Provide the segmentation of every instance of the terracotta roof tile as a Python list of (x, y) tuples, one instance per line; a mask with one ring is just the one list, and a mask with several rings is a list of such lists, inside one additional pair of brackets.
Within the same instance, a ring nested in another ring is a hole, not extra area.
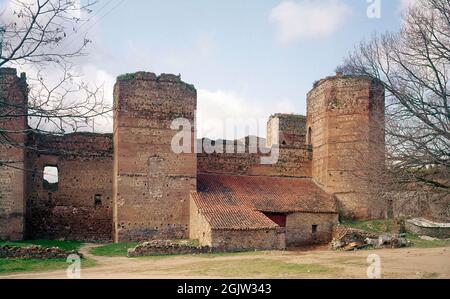
[(243, 176), (198, 174), (198, 191), (191, 194), (197, 206), (214, 229), (264, 229), (278, 227), (275, 223), (265, 216), (262, 212), (282, 213), (299, 212), (324, 213), (337, 213), (335, 197), (325, 192), (310, 179), (254, 176)]
[(250, 206), (258, 210), (266, 212), (286, 213), (291, 212), (312, 212), (333, 213), (337, 211), (336, 202), (333, 196), (325, 192), (310, 179), (260, 176), (244, 176), (222, 175), (198, 174), (198, 192), (207, 193), (209, 197), (209, 204), (217, 203), (227, 205), (243, 205)]
[(274, 229), (278, 226), (262, 213), (253, 209), (252, 207), (217, 204), (209, 204), (209, 200), (215, 197), (214, 195), (202, 193), (194, 192), (191, 194), (200, 211), (209, 223), (213, 229), (244, 230)]

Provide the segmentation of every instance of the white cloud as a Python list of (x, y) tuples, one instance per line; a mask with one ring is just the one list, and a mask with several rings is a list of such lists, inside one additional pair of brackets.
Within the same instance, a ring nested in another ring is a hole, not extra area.
[[(102, 43), (102, 36), (96, 27), (92, 25), (99, 20), (98, 16), (92, 15), (82, 9), (78, 9), (81, 7), (80, 0), (73, 1), (75, 9), (71, 9), (65, 15), (67, 22), (59, 18), (58, 23), (64, 25), (67, 31), (67, 38), (62, 41), (58, 51), (65, 52), (73, 52), (77, 50), (84, 41), (84, 33), (88, 33), (88, 37), (94, 41), (86, 48), (87, 56), (74, 57), (71, 61), (74, 67), (70, 69), (70, 73), (79, 77), (74, 80), (78, 83), (84, 82), (88, 84), (91, 89), (95, 87), (102, 87), (97, 96), (103, 97), (106, 105), (112, 108), (113, 98), (113, 87), (115, 80), (114, 76), (96, 65), (98, 62), (109, 56), (109, 52)], [(39, 71), (43, 78), (47, 87), (53, 87), (59, 84), (63, 73), (62, 69), (51, 64), (38, 66), (31, 63), (18, 64), (10, 63), (6, 66), (16, 67), (19, 72), (26, 72), (30, 86), (38, 90), (40, 85), (35, 80)], [(20, 26), (25, 26), (24, 22), (25, 18), (18, 18), (17, 12), (24, 7), (16, 1), (8, 0), (0, 4), (0, 15), (1, 13), (0, 25), (15, 22)], [(101, 116), (95, 118), (94, 123), (95, 132), (112, 132), (112, 116)], [(65, 96), (63, 105), (77, 100), (85, 95), (79, 93), (75, 93), (70, 96)], [(72, 31), (73, 26), (72, 17), (79, 18), (86, 21), (79, 22), (78, 31)], [(36, 0), (25, 0), (20, 3), (22, 3), (32, 9), (36, 9)], [(92, 124), (90, 121), (86, 127), (81, 128), (82, 131), (93, 131)], [(52, 129), (51, 125), (40, 124), (40, 129)], [(30, 126), (36, 125), (36, 119), (30, 119)], [(66, 127), (67, 131), (70, 132), (70, 127)], [(41, 21), (45, 20), (44, 16)]]
[[(113, 75), (104, 70), (100, 69), (92, 64), (86, 64), (82, 66), (82, 75), (83, 73), (82, 79), (83, 81), (96, 86), (102, 87), (100, 94), (103, 97), (105, 105), (112, 108), (113, 104), (113, 92), (114, 86), (116, 79)], [(109, 133), (113, 131), (113, 124), (112, 115), (105, 115), (94, 118), (94, 128), (95, 132), (104, 133)]]
[(343, 25), (345, 21), (352, 13), (352, 8), (340, 0), (312, 0), (290, 1), (283, 1), (271, 10), (269, 17), (269, 21), (276, 24), (278, 32), (278, 37), (281, 42), (286, 43), (293, 42), (300, 39), (309, 38), (325, 37), (330, 35), (336, 31)]
[(218, 139), (222, 138), (229, 139), (241, 138), (248, 135), (256, 135), (262, 137), (266, 137), (266, 124), (269, 116), (274, 113), (278, 112), (283, 113), (291, 113), (295, 111), (293, 102), (287, 99), (278, 101), (276, 105), (264, 106), (264, 104), (254, 99), (247, 98), (234, 92), (221, 90), (211, 91), (204, 89), (198, 89), (197, 133), (197, 137), (207, 137), (213, 139)]

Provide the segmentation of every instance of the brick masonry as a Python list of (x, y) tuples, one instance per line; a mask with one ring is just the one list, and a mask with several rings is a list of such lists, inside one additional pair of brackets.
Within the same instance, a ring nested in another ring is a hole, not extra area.
[[(114, 134), (97, 134), (79, 133), (62, 136), (50, 136), (39, 134), (15, 134), (10, 137), (18, 146), (1, 144), (0, 160), (9, 162), (15, 168), (0, 166), (0, 239), (40, 238), (59, 239), (74, 239), (86, 241), (146, 241), (154, 239), (169, 239), (190, 238), (199, 239), (200, 244), (231, 250), (241, 247), (265, 249), (329, 241), (332, 224), (337, 223), (337, 213), (287, 213), (286, 228), (242, 230), (212, 229), (207, 221), (190, 202), (189, 192), (197, 190), (197, 174), (220, 174), (262, 177), (283, 177), (312, 179), (328, 193), (335, 194), (339, 201), (341, 212), (346, 216), (360, 219), (384, 217), (384, 206), (371, 196), (367, 181), (360, 175), (361, 161), (369, 157), (379, 159), (379, 153), (384, 151), (384, 95), (381, 87), (367, 78), (336, 76), (318, 81), (308, 96), (308, 116), (289, 114), (274, 114), (268, 121), (267, 140), (258, 139), (268, 147), (262, 152), (257, 150), (248, 139), (243, 140), (244, 153), (194, 153), (195, 127), (191, 126), (191, 149), (189, 153), (176, 154), (171, 149), (172, 138), (180, 128), (170, 128), (174, 119), (185, 118), (193, 125), (197, 94), (193, 86), (181, 81), (180, 76), (139, 72), (118, 76), (114, 91)], [(14, 69), (0, 69), (0, 90), (9, 103), (13, 103), (21, 116), (27, 100), (27, 90), (25, 76), (18, 77)], [(59, 181), (57, 190), (48, 190), (44, 187), (42, 173), (45, 166), (58, 167)], [(20, 116), (0, 121), (0, 128), (26, 130), (27, 118)], [(261, 165), (261, 157), (268, 156), (267, 150), (274, 150), (279, 144), (279, 158), (275, 164)], [(36, 150), (23, 150), (25, 142)]]
[(353, 77), (337, 75), (316, 82), (313, 89), (307, 95), (307, 141), (311, 144), (313, 152), (312, 163), (312, 176), (326, 191), (336, 194), (340, 205), (340, 210), (344, 217), (360, 219), (383, 218), (386, 214), (386, 208), (383, 202), (372, 196), (369, 181), (375, 174), (376, 165), (384, 165), (384, 90), (381, 85), (365, 77)]
[[(267, 124), (267, 140), (265, 146), (260, 144), (258, 145), (264, 149), (257, 148), (257, 143), (247, 142), (239, 147), (240, 152), (229, 153), (224, 151), (224, 153), (205, 153), (204, 151), (198, 154), (198, 173), (212, 173), (246, 175), (274, 176), (295, 177), (311, 177), (312, 147), (305, 143), (306, 128), (306, 117), (301, 115), (289, 114), (275, 114), (270, 117)], [(275, 163), (271, 164), (261, 164), (261, 158), (272, 156), (278, 149), (278, 157)]]
[[(27, 237), (42, 239), (73, 239), (87, 241), (112, 241), (112, 218), (113, 200), (112, 187), (113, 153), (112, 149), (113, 143), (111, 134), (76, 133), (62, 136), (36, 134), (31, 136), (30, 143), (35, 150), (28, 152), (28, 159), (31, 169), (27, 173), (27, 204), (28, 208), (27, 217)], [(43, 171), (46, 166), (58, 167), (58, 185), (55, 191), (45, 187), (43, 181)]]
[(16, 240), (24, 238), (25, 224), (25, 174), (26, 164), (24, 147), (26, 140), (25, 130), (27, 126), (27, 120), (25, 116), (27, 112), (26, 104), (27, 102), (28, 91), (25, 74), (18, 77), (15, 69), (5, 68), (0, 68), (0, 132), (0, 161), (4, 161), (4, 165), (0, 164), (0, 239), (11, 239)]
[(192, 86), (181, 81), (178, 76), (164, 74), (157, 76), (152, 73), (136, 73), (119, 77), (114, 89), (114, 209), (114, 241), (144, 240), (162, 238), (188, 238), (189, 210), (189, 192), (196, 189), (197, 160), (193, 149), (195, 137), (193, 126), (191, 132), (191, 153), (176, 154), (171, 149), (171, 140), (175, 133), (171, 128), (172, 121), (178, 118), (186, 118), (193, 124), (196, 105), (196, 91)]

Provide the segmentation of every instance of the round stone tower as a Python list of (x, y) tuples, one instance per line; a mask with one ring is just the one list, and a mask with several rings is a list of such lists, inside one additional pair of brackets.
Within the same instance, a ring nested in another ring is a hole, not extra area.
[(385, 99), (383, 86), (368, 77), (356, 76), (345, 76), (339, 74), (329, 77), (316, 82), (307, 97), (307, 133), (306, 140), (313, 148), (312, 178), (327, 191), (335, 194), (338, 200), (340, 213), (344, 218), (365, 219), (373, 219), (386, 217), (386, 205), (377, 195), (375, 188), (379, 187), (382, 182), (377, 182), (377, 174), (384, 165), (385, 142), (384, 125), (384, 105)]

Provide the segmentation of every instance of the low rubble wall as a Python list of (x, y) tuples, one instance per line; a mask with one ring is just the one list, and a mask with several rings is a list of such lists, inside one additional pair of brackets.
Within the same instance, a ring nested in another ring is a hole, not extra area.
[(17, 247), (5, 245), (0, 247), (0, 258), (12, 258), (35, 259), (40, 259), (61, 258), (66, 259), (70, 254), (75, 254), (81, 257), (83, 256), (77, 251), (71, 251), (63, 250), (57, 247), (47, 248), (39, 246)]
[(198, 246), (188, 241), (177, 241), (177, 242), (161, 240), (152, 240), (154, 241), (144, 242), (139, 244), (134, 248), (128, 249), (128, 257), (144, 256), (151, 255), (164, 255), (187, 254), (192, 254), (207, 253), (211, 252), (211, 247), (205, 246)]

